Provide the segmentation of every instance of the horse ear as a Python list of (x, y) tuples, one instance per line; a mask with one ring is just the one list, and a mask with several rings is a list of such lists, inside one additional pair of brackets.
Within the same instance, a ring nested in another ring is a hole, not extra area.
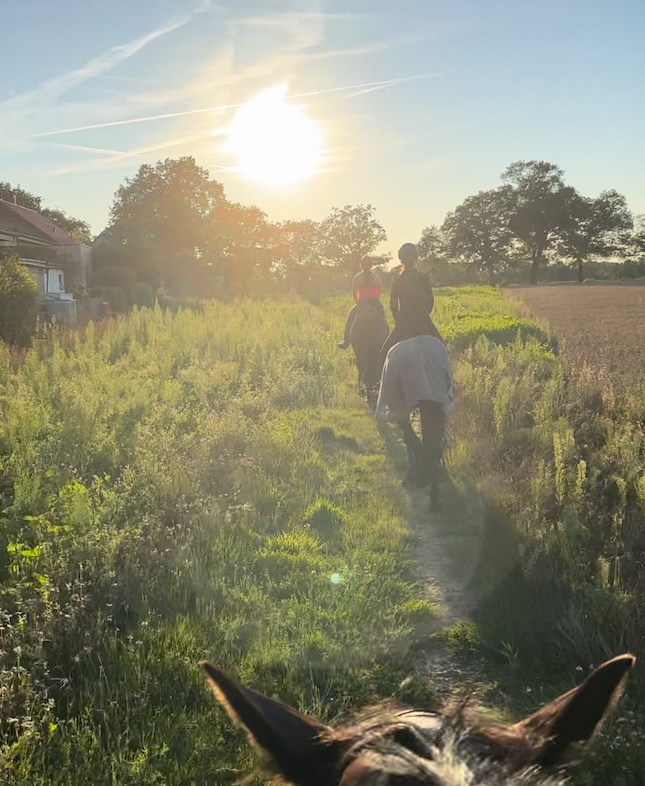
[(517, 732), (530, 734), (546, 740), (536, 758), (536, 763), (545, 766), (555, 764), (572, 743), (590, 739), (601, 722), (616, 701), (623, 689), (627, 673), (635, 663), (635, 657), (630, 654), (623, 654), (602, 664), (589, 675), (581, 685), (564, 694), (512, 727)]
[(238, 684), (209, 662), (203, 661), (199, 664), (206, 672), (211, 688), (232, 719), (241, 723), (252, 741), (268, 752), (283, 776), (294, 784), (321, 785), (331, 782), (332, 774), (342, 755), (342, 745), (333, 738), (331, 729), (276, 700)]

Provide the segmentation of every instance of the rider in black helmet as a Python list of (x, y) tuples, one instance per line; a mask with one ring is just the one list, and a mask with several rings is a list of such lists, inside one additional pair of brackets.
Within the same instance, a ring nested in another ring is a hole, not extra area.
[(426, 273), (417, 269), (418, 255), (417, 247), (411, 243), (405, 243), (397, 252), (403, 269), (392, 279), (390, 291), (390, 306), (395, 323), (395, 327), (386, 340), (381, 350), (381, 356), (383, 363), (390, 348), (403, 339), (421, 335), (430, 335), (444, 341), (430, 317), (434, 304), (434, 297), (430, 280)]

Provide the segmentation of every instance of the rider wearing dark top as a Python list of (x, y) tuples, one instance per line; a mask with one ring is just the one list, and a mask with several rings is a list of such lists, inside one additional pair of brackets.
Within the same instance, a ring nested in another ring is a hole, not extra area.
[(344, 333), (344, 340), (337, 345), (340, 349), (347, 349), (350, 344), (350, 333), (353, 322), (357, 314), (362, 310), (368, 308), (376, 308), (385, 316), (384, 310), (380, 300), (381, 288), (381, 279), (372, 271), (373, 261), (370, 256), (364, 256), (361, 261), (362, 271), (355, 276), (352, 283), (352, 292), (355, 303), (348, 315)]
[(390, 306), (396, 325), (381, 348), (381, 358), (383, 362), (390, 348), (402, 340), (421, 335), (431, 335), (443, 341), (442, 337), (430, 317), (434, 304), (434, 297), (429, 277), (426, 273), (417, 269), (418, 251), (414, 244), (406, 243), (399, 249), (398, 256), (402, 266), (402, 271), (393, 278), (390, 290)]

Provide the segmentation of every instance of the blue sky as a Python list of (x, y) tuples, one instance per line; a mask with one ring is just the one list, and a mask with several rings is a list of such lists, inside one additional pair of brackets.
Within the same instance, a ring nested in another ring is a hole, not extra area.
[[(645, 2), (638, 0), (235, 0), (58, 0), (25, 0), (1, 7), (3, 43), (0, 52), (0, 177), (44, 197), (45, 204), (89, 221), (95, 233), (105, 226), (114, 192), (141, 164), (191, 154), (224, 184), (228, 198), (263, 208), (271, 219), (323, 218), (333, 206), (371, 202), (387, 232), (389, 249), (418, 238), (424, 226), (438, 222), (469, 194), (498, 185), (501, 171), (515, 159), (545, 159), (562, 166), (569, 182), (590, 197), (610, 187), (624, 194), (635, 213), (645, 213)], [(259, 185), (232, 171), (216, 132), (232, 120), (234, 109), (222, 107), (243, 103), (267, 88), (285, 82), (292, 98), (323, 131), (326, 157), (323, 172), (301, 185), (282, 190)]]

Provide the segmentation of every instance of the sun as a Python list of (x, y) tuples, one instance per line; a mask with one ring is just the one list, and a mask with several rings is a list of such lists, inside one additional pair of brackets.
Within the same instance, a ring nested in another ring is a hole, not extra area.
[(236, 156), (237, 160), (236, 170), (246, 177), (273, 187), (290, 186), (308, 179), (315, 175), (319, 170), (322, 159), (322, 133), (314, 121), (305, 114), (304, 108), (286, 103), (287, 85), (279, 85), (263, 92), (240, 108), (229, 125), (224, 130), (225, 137), (224, 150)]

